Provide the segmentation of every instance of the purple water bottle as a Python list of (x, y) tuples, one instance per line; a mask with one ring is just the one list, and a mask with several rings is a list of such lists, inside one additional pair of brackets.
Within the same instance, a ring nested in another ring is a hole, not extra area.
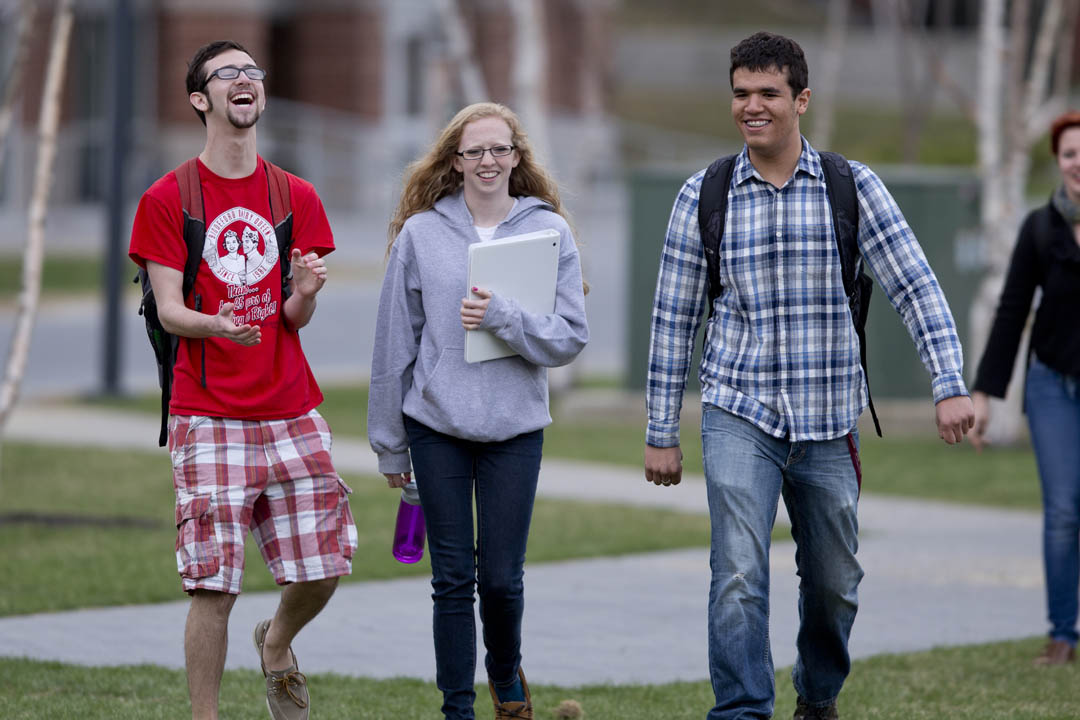
[(398, 561), (409, 564), (418, 562), (422, 558), (425, 539), (425, 529), (424, 516), (415, 480), (412, 480), (403, 488), (397, 516), (393, 544), (393, 555)]

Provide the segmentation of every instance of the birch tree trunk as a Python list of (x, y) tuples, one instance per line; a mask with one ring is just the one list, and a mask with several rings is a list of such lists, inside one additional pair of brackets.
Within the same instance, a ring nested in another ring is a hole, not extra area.
[[(978, 168), (982, 193), (981, 220), (986, 269), (970, 308), (970, 335), (966, 360), (973, 366), (977, 363), (986, 344), (1016, 236), (1025, 208), (1025, 189), (1030, 167), (1029, 153), (1033, 142), (1044, 133), (1051, 119), (1064, 108), (1064, 87), (1060, 84), (1053, 88), (1049, 87), (1050, 70), (1053, 65), (1058, 78), (1071, 72), (1071, 58), (1053, 49), (1064, 44), (1073, 27), (1062, 22), (1065, 17), (1075, 18), (1075, 7), (1066, 14), (1063, 0), (1046, 0), (1034, 39), (1031, 0), (1013, 0), (1007, 25), (1005, 0), (983, 0), (980, 28), (980, 68), (977, 99)], [(1006, 401), (992, 401), (991, 421), (987, 434), (990, 442), (1015, 442), (1022, 428), (1021, 402), (1027, 340), (1024, 334)], [(1034, 48), (1029, 62), (1027, 49)]]
[(512, 92), (515, 105), (514, 109), (526, 130), (539, 162), (544, 163), (550, 159), (550, 146), (548, 138), (548, 118), (545, 88), (547, 53), (543, 9), (540, 5), (541, 0), (510, 0), (510, 8), (514, 21)]
[(15, 49), (11, 67), (5, 80), (3, 98), (0, 102), (0, 179), (3, 179), (3, 161), (6, 154), (4, 150), (14, 115), (15, 104), (20, 94), (29, 43), (36, 10), (36, 0), (23, 0), (20, 6), (20, 10)]
[[(549, 167), (552, 159), (549, 129), (548, 103), (546, 97), (546, 72), (548, 65), (548, 53), (546, 37), (546, 20), (543, 0), (508, 0), (514, 22), (513, 63), (512, 73), (514, 109), (528, 135), (538, 163)], [(549, 390), (553, 396), (558, 396), (572, 386), (576, 372), (575, 365), (571, 364), (548, 370)], [(567, 159), (575, 170), (581, 157)], [(580, 180), (576, 173), (571, 173), (571, 183), (576, 186)]]
[(813, 136), (815, 147), (826, 150), (831, 147), (836, 113), (836, 100), (840, 65), (846, 45), (847, 29), (850, 0), (828, 0), (821, 67), (819, 72), (820, 82), (816, 83), (813, 108), (814, 116)]
[(917, 162), (919, 149), (932, 111), (936, 92), (943, 83), (940, 77), (944, 63), (940, 51), (940, 41), (925, 30), (924, 23), (928, 11), (932, 11), (939, 29), (948, 26), (946, 20), (952, 7), (952, 0), (902, 0), (872, 0), (872, 13), (873, 21), (883, 45), (891, 45), (890, 50), (895, 53), (902, 120), (902, 140), (901, 159), (908, 164)]
[(465, 105), (488, 100), (488, 94), (483, 77), (474, 55), (474, 46), (457, 0), (435, 0), (436, 9), (442, 19), (447, 38), (449, 61), (457, 70)]
[(64, 82), (69, 41), (73, 22), (72, 0), (60, 0), (55, 10), (49, 54), (39, 117), (38, 147), (37, 162), (29, 210), (27, 242), (22, 272), (22, 287), (19, 297), (12, 340), (0, 389), (0, 443), (3, 438), (7, 422), (17, 401), (27, 361), (39, 297), (44, 248), (44, 224), (56, 150), (56, 139), (59, 117), (61, 93)]

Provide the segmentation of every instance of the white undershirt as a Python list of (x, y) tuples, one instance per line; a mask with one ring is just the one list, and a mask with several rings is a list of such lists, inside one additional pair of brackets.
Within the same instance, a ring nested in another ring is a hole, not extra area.
[[(482, 227), (474, 224), (474, 228), (481, 242), (484, 242), (492, 240), (499, 224), (489, 227)], [(518, 203), (518, 200), (515, 196), (513, 204), (507, 213), (506, 217), (513, 213), (514, 209)]]
[(480, 241), (485, 242), (493, 239), (493, 237), (498, 226), (484, 227), (473, 225), (480, 239)]

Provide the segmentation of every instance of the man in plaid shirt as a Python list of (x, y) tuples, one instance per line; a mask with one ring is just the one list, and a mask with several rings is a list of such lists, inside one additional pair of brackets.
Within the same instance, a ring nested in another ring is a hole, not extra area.
[[(837, 718), (836, 700), (850, 667), (847, 642), (857, 608), (857, 587), (863, 573), (855, 557), (860, 475), (856, 421), (868, 402), (857, 337), (848, 308), (821, 159), (800, 133), (799, 120), (809, 104), (808, 71), (802, 49), (789, 38), (762, 32), (740, 42), (731, 52), (732, 115), (746, 145), (735, 161), (719, 255), (722, 291), (712, 305), (701, 366), (703, 455), (712, 527), (709, 645), (710, 673), (716, 700), (707, 720), (771, 718), (775, 702), (774, 673), (768, 633), (770, 536), (781, 494), (791, 519), (800, 584), (798, 656), (791, 676), (799, 697), (794, 719)], [(858, 244), (863, 258), (902, 317), (931, 376), (939, 436), (948, 444), (959, 443), (973, 424), (973, 408), (962, 378), (962, 351), (947, 301), (911, 230), (881, 180), (863, 164), (852, 162), (859, 206)], [(676, 199), (667, 230), (653, 309), (647, 397), (646, 480), (665, 487), (680, 483), (679, 416), (695, 335), (708, 298), (707, 266), (697, 220), (703, 170), (686, 180)]]

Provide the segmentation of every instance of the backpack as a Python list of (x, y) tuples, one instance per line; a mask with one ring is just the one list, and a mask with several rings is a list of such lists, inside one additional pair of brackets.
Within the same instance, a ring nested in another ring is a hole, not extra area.
[[(858, 200), (853, 174), (847, 161), (840, 153), (820, 152), (841, 266), (842, 277), (852, 319), (860, 345), (860, 360), (866, 382), (868, 403), (878, 437), (882, 436), (881, 427), (870, 394), (866, 357), (865, 328), (873, 282), (859, 263), (858, 232)], [(709, 312), (711, 317), (714, 302), (721, 292), (719, 247), (725, 224), (727, 197), (733, 175), (736, 154), (719, 158), (710, 165), (703, 178), (699, 197), (698, 220), (707, 265)]]
[[(187, 252), (181, 292), (185, 301), (192, 291), (204, 248), (206, 227), (202, 193), (196, 160), (192, 158), (181, 165), (174, 171), (177, 178), (183, 215), (182, 232)], [(141, 284), (142, 293), (139, 314), (143, 316), (150, 344), (156, 359), (161, 390), (161, 423), (159, 435), (159, 446), (166, 446), (169, 409), (174, 369), (179, 345), (179, 338), (164, 329), (158, 316), (156, 302), (147, 271), (141, 267), (133, 282)], [(290, 255), (293, 241), (292, 232), (293, 220), (287, 172), (264, 160), (264, 168), (267, 174), (271, 216), (278, 242), (282, 287), (281, 304), (291, 295), (290, 281), (292, 277)], [(196, 295), (194, 310), (201, 311), (201, 297)], [(205, 367), (203, 363), (202, 386), (206, 386)], [(205, 356), (205, 339), (202, 350)]]

